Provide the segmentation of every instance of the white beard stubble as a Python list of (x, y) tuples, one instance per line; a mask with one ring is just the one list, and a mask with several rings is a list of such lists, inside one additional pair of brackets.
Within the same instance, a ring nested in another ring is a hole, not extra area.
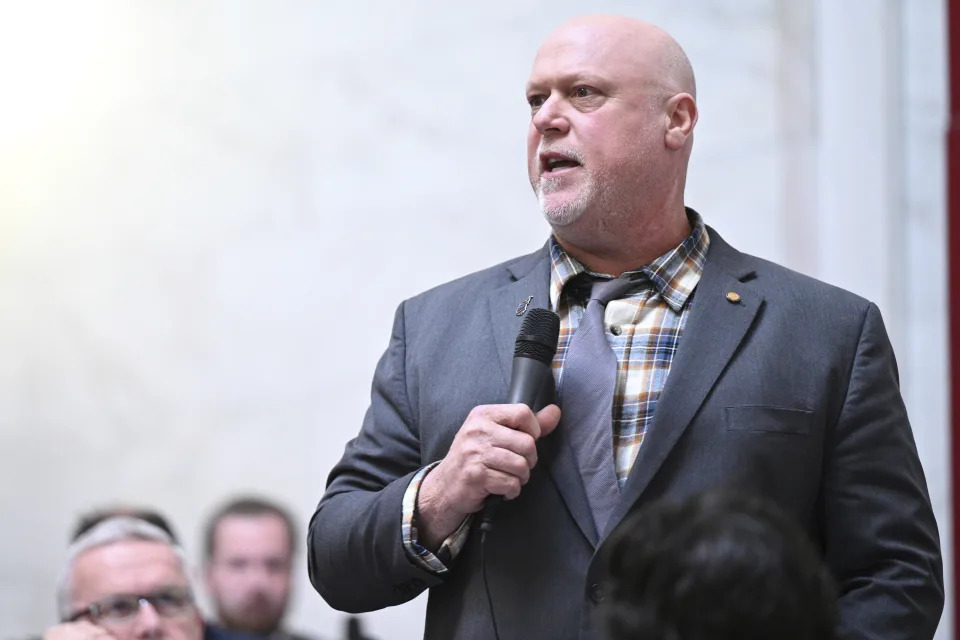
[[(596, 222), (616, 233), (617, 227), (628, 222), (640, 204), (640, 199), (650, 186), (645, 179), (646, 173), (644, 166), (649, 164), (650, 159), (642, 148), (636, 148), (627, 158), (617, 163), (618, 170), (596, 172), (583, 166), (583, 156), (576, 150), (554, 149), (581, 161), (582, 176), (577, 177), (580, 181), (575, 194), (571, 194), (561, 202), (549, 203), (547, 196), (564, 188), (565, 177), (552, 178), (541, 175), (535, 189), (541, 213), (552, 227), (564, 227), (577, 221), (591, 208), (603, 213)], [(626, 180), (618, 180), (613, 174), (623, 175), (625, 167), (629, 167)]]
[(596, 197), (599, 189), (596, 181), (588, 171), (581, 166), (582, 174), (581, 178), (582, 182), (573, 197), (569, 197), (560, 203), (550, 203), (547, 196), (563, 188), (564, 177), (549, 178), (541, 176), (536, 192), (541, 212), (551, 226), (566, 226), (574, 222), (581, 217)]
[[(580, 218), (595, 199), (599, 190), (597, 181), (592, 173), (583, 165), (584, 159), (581, 153), (575, 149), (554, 148), (548, 150), (562, 153), (578, 161), (582, 172), (581, 183), (576, 194), (561, 203), (548, 203), (548, 195), (562, 189), (566, 178), (562, 176), (548, 177), (541, 174), (535, 188), (541, 212), (551, 226), (560, 227), (568, 225)], [(538, 149), (538, 156), (546, 150), (541, 145)]]

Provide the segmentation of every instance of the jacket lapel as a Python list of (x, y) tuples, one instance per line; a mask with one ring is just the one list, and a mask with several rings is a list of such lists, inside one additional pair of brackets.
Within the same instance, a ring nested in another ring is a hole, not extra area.
[(692, 300), (693, 305), (667, 381), (658, 401), (655, 414), (622, 492), (620, 501), (605, 529), (608, 533), (626, 514), (644, 491), (692, 420), (748, 332), (763, 302), (763, 298), (746, 279), (752, 272), (739, 253), (724, 242), (716, 232), (710, 229), (711, 244), (703, 273)]
[[(506, 266), (516, 280), (488, 293), (488, 306), (491, 316), (491, 323), (506, 388), (509, 388), (516, 338), (526, 314), (517, 315), (518, 308), (532, 296), (526, 308), (549, 308), (550, 256), (546, 246), (539, 251), (516, 261)], [(570, 514), (589, 542), (595, 547), (598, 543), (598, 536), (589, 507), (577, 464), (562, 426), (538, 443), (539, 463), (548, 469)], [(555, 400), (555, 390), (551, 376), (540, 399), (541, 407)]]
[(507, 268), (515, 279), (507, 285), (488, 292), (488, 305), (492, 327), (505, 384), (509, 387), (516, 338), (525, 316), (525, 311), (518, 316), (520, 308), (549, 308), (549, 294), (550, 260), (548, 249), (545, 247), (539, 251), (508, 264)]

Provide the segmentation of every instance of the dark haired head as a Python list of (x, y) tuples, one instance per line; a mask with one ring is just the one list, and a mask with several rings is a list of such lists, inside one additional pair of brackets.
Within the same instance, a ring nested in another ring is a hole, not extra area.
[(657, 503), (632, 514), (610, 536), (604, 558), (606, 597), (600, 608), (601, 623), (609, 640), (772, 640), (832, 640), (837, 618), (836, 588), (810, 541), (798, 526), (767, 500), (728, 493), (711, 491), (679, 503)]
[(295, 523), (287, 510), (278, 504), (262, 498), (250, 496), (243, 496), (232, 499), (217, 509), (208, 521), (204, 534), (204, 554), (208, 560), (213, 557), (215, 547), (217, 526), (222, 519), (229, 516), (254, 516), (273, 515), (283, 520), (289, 535), (290, 549), (292, 555), (297, 550), (297, 535)]
[(180, 543), (173, 529), (165, 517), (156, 511), (146, 508), (122, 506), (115, 507), (103, 508), (92, 511), (80, 516), (73, 530), (70, 538), (71, 542), (75, 540), (101, 522), (110, 518), (118, 516), (127, 516), (147, 522), (159, 528), (168, 534), (176, 545)]

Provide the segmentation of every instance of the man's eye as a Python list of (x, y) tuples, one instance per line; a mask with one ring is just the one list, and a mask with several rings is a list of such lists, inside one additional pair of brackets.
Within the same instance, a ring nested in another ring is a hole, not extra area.
[(530, 107), (536, 109), (543, 105), (546, 99), (543, 95), (535, 95), (528, 97), (528, 103)]
[(139, 599), (135, 598), (118, 599), (108, 603), (104, 606), (103, 616), (109, 619), (123, 619), (135, 615), (139, 609)]
[(162, 593), (155, 595), (153, 599), (158, 608), (166, 608), (175, 607), (181, 604), (184, 599), (177, 594), (171, 593)]
[(176, 613), (183, 610), (191, 604), (191, 599), (189, 593), (171, 591), (157, 594), (153, 597), (152, 602), (159, 612), (166, 614)]
[(579, 86), (574, 88), (573, 93), (574, 96), (580, 98), (585, 98), (594, 95), (594, 90), (588, 87), (584, 86)]
[(284, 573), (288, 571), (290, 567), (289, 562), (278, 558), (273, 558), (266, 560), (265, 565), (267, 572), (273, 574)]

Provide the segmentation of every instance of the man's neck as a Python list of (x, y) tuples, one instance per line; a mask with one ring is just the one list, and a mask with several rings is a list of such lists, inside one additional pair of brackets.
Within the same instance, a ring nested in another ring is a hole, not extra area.
[[(568, 233), (567, 229), (555, 229), (555, 236), (565, 251), (591, 271), (615, 276), (642, 267), (681, 244), (692, 231), (684, 209), (681, 215), (660, 215), (651, 223), (639, 223), (629, 229), (591, 235)], [(585, 235), (581, 241), (577, 235)]]
[(243, 637), (256, 638), (281, 638), (286, 636), (286, 632), (283, 629), (281, 624), (279, 624), (271, 630), (255, 631), (249, 629), (245, 629), (238, 625), (228, 624), (221, 618), (217, 626), (226, 631), (238, 634)]

